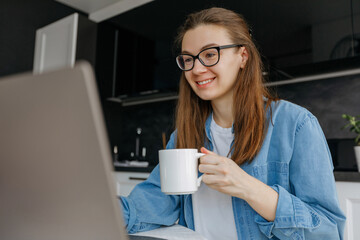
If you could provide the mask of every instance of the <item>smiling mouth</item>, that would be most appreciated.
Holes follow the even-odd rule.
[[[201,86],[202,85],[203,85],[207,84],[211,82],[216,78],[211,78],[213,79],[209,79],[202,81],[195,82],[197,83],[197,84]]]

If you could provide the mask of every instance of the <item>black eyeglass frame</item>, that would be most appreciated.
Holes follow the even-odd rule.
[[[217,46],[206,48],[202,50],[195,56],[194,56],[190,54],[181,54],[176,57],[176,61],[179,68],[183,71],[189,71],[193,69],[195,64],[196,59],[198,59],[201,64],[206,67],[210,67],[216,65],[220,60],[220,50],[222,49],[226,49],[236,47],[243,47],[243,45],[241,44],[231,44],[229,45]],[[206,65],[199,57],[201,53],[210,49],[216,49],[218,53],[218,59],[216,62],[216,63],[210,65]],[[181,56],[185,56],[183,55],[189,56],[193,58],[193,64],[191,68],[186,70],[182,69],[178,61],[178,58]]]

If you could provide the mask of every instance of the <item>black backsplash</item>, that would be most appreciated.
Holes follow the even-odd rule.
[[[141,127],[142,131],[140,138],[140,149],[146,146],[146,161],[149,161],[150,165],[156,165],[158,162],[158,150],[163,148],[162,134],[164,131],[167,142],[174,129],[174,115],[176,104],[175,100],[158,102],[132,106],[122,107],[119,103],[107,102],[103,103],[105,115],[111,146],[117,145],[119,153],[119,160],[128,160],[131,152],[135,153],[136,129]]]
[[[347,138],[353,138],[356,136],[347,130],[340,129],[347,123],[342,117],[342,114],[359,115],[360,113],[360,75],[354,75],[352,76],[340,77],[336,78],[312,81],[291,84],[281,85],[276,88],[277,93],[279,97],[288,100],[306,108],[315,115],[318,119],[325,134],[326,138],[330,139]]]

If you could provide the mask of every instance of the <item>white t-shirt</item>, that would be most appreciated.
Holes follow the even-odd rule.
[[[209,188],[206,184],[202,183],[198,190],[192,195],[192,199],[194,218],[195,231],[199,233],[207,239],[210,240],[216,240],[237,239],[236,227],[235,224],[232,203],[231,196],[230,196]],[[217,125],[213,118],[212,120],[210,128],[211,132],[213,147],[213,152],[226,157],[230,149],[231,141],[232,143],[234,135],[232,132],[232,128],[223,128]]]

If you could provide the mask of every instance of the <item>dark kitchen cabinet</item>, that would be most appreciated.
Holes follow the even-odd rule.
[[[101,97],[103,99],[114,97],[121,95],[133,95],[140,92],[152,90],[153,88],[154,67],[155,59],[154,55],[155,47],[155,42],[132,31],[117,27],[106,22],[98,24],[97,53],[97,58],[96,71]]]
[[[360,0],[349,0],[339,1],[335,0],[305,1],[291,1],[261,0],[256,4],[262,7],[253,7],[249,17],[249,22],[253,25],[254,35],[264,59],[265,65],[265,69],[269,74],[269,81],[275,81],[289,79],[297,77],[347,69],[358,67],[360,62]]]
[[[243,1],[200,0],[195,2],[190,0],[176,1],[160,1],[155,1],[113,18],[108,21],[116,26],[128,29],[165,46],[170,46],[176,36],[177,30],[187,14],[202,9],[214,6],[223,7],[234,10],[243,15],[247,20],[252,30],[253,37],[263,57],[265,65],[265,70],[270,76],[269,80],[274,81],[288,79],[302,75],[310,75],[328,71],[333,71],[337,68],[358,66],[358,62],[352,59],[360,57],[360,0],[320,0],[316,1],[308,0],[299,1],[271,0]],[[157,58],[157,62],[167,62],[161,66],[155,71],[167,74],[158,75],[162,82],[172,81],[173,70],[168,66],[174,66],[167,63],[174,63],[173,56],[170,62],[166,61],[170,56],[171,48],[165,47],[161,51],[170,53],[168,55],[161,53],[164,58]],[[314,64],[322,65],[310,66]],[[348,59],[350,61],[341,61]]]

